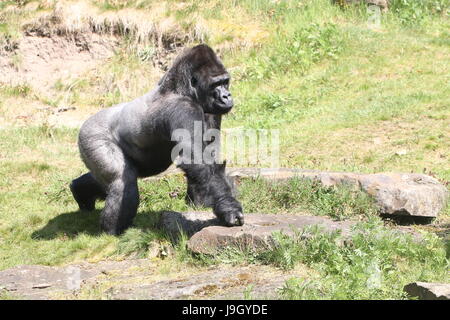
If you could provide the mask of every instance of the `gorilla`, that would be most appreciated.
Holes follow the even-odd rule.
[[[178,57],[153,90],[133,101],[119,104],[103,110],[87,119],[79,131],[78,144],[81,157],[89,172],[72,181],[70,185],[70,189],[81,210],[94,210],[96,199],[105,199],[105,205],[100,216],[101,227],[107,234],[118,235],[131,225],[137,211],[139,200],[137,178],[155,175],[166,170],[172,163],[172,150],[178,142],[172,140],[173,130],[182,129],[190,133],[191,140],[184,140],[179,143],[186,146],[185,150],[202,153],[212,141],[195,142],[194,123],[200,121],[203,129],[220,129],[222,115],[228,113],[234,105],[229,89],[230,76],[212,49],[206,45],[198,45],[185,51]],[[225,163],[221,164],[216,161],[209,163],[192,163],[189,152],[181,152],[177,166],[184,171],[188,185],[187,197],[196,205],[205,205],[212,208],[215,215],[227,226],[236,226],[243,225],[244,221],[242,206],[234,197],[232,188],[225,174]]]

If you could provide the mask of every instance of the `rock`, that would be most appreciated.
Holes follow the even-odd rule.
[[[230,168],[226,173],[236,180],[243,178],[256,178],[258,177],[272,181],[282,181],[296,177],[312,179],[319,181],[323,186],[332,186],[345,184],[355,186],[366,192],[374,198],[381,214],[383,215],[420,217],[429,218],[435,218],[444,207],[447,201],[449,193],[445,186],[435,179],[427,175],[421,174],[384,173],[366,174],[310,171],[306,170],[285,168],[275,169],[241,168]]]
[[[107,273],[111,271],[119,270],[119,271],[148,262],[144,260],[131,260],[129,261],[106,261],[95,264],[85,263],[60,267],[53,267],[37,265],[23,265],[0,271],[0,294],[3,289],[10,293],[15,297],[35,300],[50,299],[58,295],[77,292],[85,282],[96,279],[99,275]]]
[[[379,208],[379,212],[383,215],[394,216],[419,217],[428,219],[437,217],[438,213],[444,208],[448,199],[449,195],[447,188],[434,178],[424,174],[404,173],[387,173],[365,174],[337,172],[325,172],[292,168],[266,169],[268,168],[227,168],[227,175],[231,177],[236,182],[241,179],[250,178],[260,178],[271,181],[285,181],[296,177],[303,178],[313,179],[320,182],[323,186],[330,186],[346,184],[355,186],[374,197]],[[161,175],[153,177],[151,179],[159,179],[168,174],[183,174],[180,170],[172,167],[172,170]]]
[[[412,297],[417,297],[421,300],[450,300],[450,283],[433,283],[419,282],[415,282],[409,284],[404,287],[404,291]]]
[[[288,235],[293,235],[296,231],[301,230],[308,226],[320,226],[326,232],[330,232],[339,230],[344,237],[350,235],[350,228],[357,222],[351,221],[334,221],[326,217],[312,216],[256,214],[245,214],[245,225],[237,227],[226,227],[221,225],[212,213],[208,212],[189,212],[185,213],[171,212],[167,211],[162,213],[161,218],[162,227],[170,234],[175,237],[182,230],[189,235],[192,235],[188,242],[189,249],[197,253],[204,253],[211,254],[227,246],[232,246],[259,249],[264,249],[273,245],[273,232],[280,231]]]
[[[159,223],[160,228],[164,229],[173,239],[177,239],[179,236],[181,231],[189,237],[190,237],[197,232],[206,227],[216,225],[220,225],[220,221],[210,212],[186,212],[182,213],[173,211],[163,211],[161,215]]]
[[[174,279],[157,281],[152,283],[132,283],[118,284],[113,287],[109,296],[112,299],[128,300],[131,299],[156,299],[160,300],[195,299],[245,299],[244,292],[248,290],[252,299],[275,299],[279,298],[278,289],[280,289],[288,279],[297,276],[306,276],[294,270],[286,272],[266,266],[255,265],[234,267],[230,266],[216,266],[206,271],[186,276],[181,276]]]
[[[46,283],[42,283],[44,284],[39,284],[33,285],[33,287],[31,288],[36,289],[43,289],[48,288],[52,286],[52,284]]]
[[[68,288],[69,272],[63,269],[56,269],[47,266],[25,265],[6,270],[0,272],[0,287],[5,290],[17,295],[22,296],[28,299],[38,300],[47,298],[50,291],[55,292],[69,290]],[[87,276],[84,272],[83,274],[83,279]],[[79,273],[79,279],[82,279]]]
[[[180,272],[164,275],[148,259],[137,259],[121,261],[104,261],[93,264],[78,264],[61,267],[52,267],[33,265],[18,266],[7,270],[0,271],[0,294],[5,290],[15,299],[77,299],[86,297],[80,294],[88,292],[95,292],[94,296],[88,297],[98,299],[234,299],[242,299],[250,296],[254,299],[278,299],[278,289],[284,285],[285,281],[293,277],[308,278],[308,269],[301,268],[285,271],[268,266],[255,265],[245,266],[215,266],[193,272]],[[69,281],[68,276],[77,274],[76,270],[80,271],[78,280],[80,288],[73,288],[73,281]]]
[[[408,151],[404,149],[401,149],[397,151],[396,150],[395,155],[400,156],[402,156],[408,154]]]

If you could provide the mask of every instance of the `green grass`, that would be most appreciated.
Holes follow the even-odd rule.
[[[32,89],[29,85],[24,83],[25,84],[13,85],[1,85],[0,83],[0,95],[2,95],[5,97],[26,97],[32,93]]]
[[[280,128],[282,165],[329,170],[369,172],[386,171],[431,171],[440,179],[448,181],[450,177],[448,166],[449,148],[448,139],[442,136],[431,149],[427,137],[444,135],[450,114],[448,95],[448,49],[446,45],[448,20],[437,15],[428,15],[421,25],[404,27],[392,13],[384,16],[381,30],[372,30],[367,27],[365,16],[357,11],[341,11],[317,1],[309,6],[280,16],[271,40],[260,49],[250,50],[248,54],[237,53],[229,56],[227,63],[235,70],[233,88],[238,103],[232,115],[227,118],[225,125],[231,127],[240,126],[254,128]],[[401,142],[409,153],[402,157],[395,156]],[[296,34],[304,34],[300,50],[295,51]],[[382,141],[377,144],[372,143],[373,139]]]
[[[294,264],[300,262],[320,272],[316,278],[308,279],[294,278],[286,282],[285,286],[281,289],[281,295],[287,299],[402,299],[407,298],[402,288],[407,284],[414,281],[437,282],[448,282],[450,278],[448,272],[449,265],[448,254],[444,245],[435,235],[428,235],[419,243],[410,236],[396,234],[391,230],[382,226],[379,221],[374,220],[358,225],[350,241],[344,245],[337,245],[338,234],[326,235],[317,232],[314,237],[306,242],[301,242],[281,236],[279,238],[280,246],[273,251],[266,254],[269,263],[281,264],[282,267],[289,267]]]
[[[222,263],[241,264],[246,263],[270,265],[287,270],[293,269],[302,264],[314,271],[307,279],[295,277],[287,281],[279,293],[283,299],[407,299],[403,289],[404,285],[413,281],[446,282],[450,280],[449,273],[448,247],[434,234],[423,234],[422,240],[418,241],[408,234],[401,234],[383,225],[380,219],[374,217],[353,227],[351,238],[343,240],[339,232],[324,233],[318,228],[308,228],[291,237],[278,232],[274,234],[275,244],[270,250],[260,251],[232,249],[226,249],[214,256],[197,256],[198,261],[205,264],[217,264]],[[304,239],[304,234],[308,234],[308,240]]]
[[[0,200],[2,207],[0,214],[0,234],[2,243],[0,254],[3,258],[0,264],[1,269],[20,264],[40,264],[53,265],[86,259],[95,260],[107,257],[118,257],[130,255],[145,257],[152,242],[168,243],[168,237],[156,227],[161,210],[185,211],[191,209],[185,204],[186,184],[183,177],[177,176],[161,179],[157,181],[139,181],[140,204],[134,227],[118,238],[103,234],[99,228],[98,221],[100,210],[91,213],[79,212],[68,188],[70,181],[85,171],[79,157],[76,145],[76,129],[59,129],[46,126],[32,128],[10,129],[0,131],[0,145],[6,156],[0,160]],[[374,214],[373,201],[364,194],[346,187],[334,188],[326,188],[309,181],[293,179],[287,183],[272,185],[262,180],[252,180],[242,181],[239,187],[240,199],[246,212],[260,211],[270,213],[306,213],[324,215],[339,219],[358,216],[363,218]],[[99,201],[98,209],[104,204]],[[254,200],[258,193],[258,201]]]
[[[308,169],[373,173],[385,171],[422,172],[433,175],[445,183],[450,182],[448,125],[450,117],[449,82],[449,40],[448,1],[392,1],[391,11],[383,15],[380,29],[369,29],[367,11],[362,7],[341,8],[331,5],[329,0],[305,1],[237,0],[228,2],[209,0],[204,7],[188,0],[183,7],[174,1],[167,2],[166,15],[175,19],[186,33],[198,27],[208,43],[220,49],[224,62],[233,77],[232,90],[236,103],[233,112],[224,118],[224,126],[263,129],[280,129],[280,164]],[[264,254],[228,250],[217,257],[193,256],[187,249],[185,236],[175,245],[156,227],[160,210],[191,210],[184,202],[186,184],[182,177],[165,178],[159,181],[140,181],[140,208],[133,227],[119,237],[107,236],[99,230],[98,219],[103,202],[91,213],[79,213],[68,188],[69,181],[85,172],[76,147],[77,129],[57,128],[44,124],[25,127],[4,126],[0,132],[0,270],[22,264],[60,265],[72,262],[133,257],[153,257],[152,251],[156,245],[161,252],[155,260],[161,267],[161,272],[171,272],[171,267],[198,266],[221,263],[244,264],[268,264],[278,268],[290,269],[302,264],[314,271],[309,280],[295,279],[288,281],[280,293],[284,298],[377,299],[404,298],[401,287],[409,281],[448,281],[448,244],[430,234],[420,244],[403,235],[394,235],[374,217],[375,210],[369,197],[348,187],[326,188],[309,181],[293,180],[283,184],[270,184],[259,179],[243,181],[238,188],[245,212],[288,213],[308,213],[340,219],[355,218],[367,221],[354,233],[351,245],[337,246],[340,235],[316,235],[306,243],[279,235],[279,246]],[[21,115],[25,104],[37,101],[57,107],[61,102],[81,110],[96,110],[137,97],[153,87],[161,74],[151,63],[156,51],[152,44],[132,45],[134,39],[123,40],[115,55],[94,69],[71,80],[57,80],[50,91],[42,92],[26,84],[0,86],[0,107]],[[13,50],[21,39],[20,25],[40,12],[15,10],[11,15],[2,10],[12,5],[12,0],[0,3],[0,50]],[[102,11],[119,11],[124,8],[150,10],[154,1],[95,1]],[[450,215],[450,206],[446,206],[440,221],[448,222]],[[210,23],[200,29],[197,23],[200,17]],[[20,64],[22,58],[18,55],[15,64]],[[255,30],[263,35],[250,36]]]
[[[334,219],[341,220],[356,216],[370,217],[377,213],[373,200],[365,193],[345,185],[337,187],[325,187],[316,181],[304,180],[295,178],[283,183],[271,183],[261,179],[252,179],[244,180],[239,187],[240,192],[239,197],[244,204],[247,212],[286,213],[305,213],[328,216]]]
[[[96,69],[88,72],[79,78],[64,81],[60,79],[56,81],[53,87],[56,89],[56,93],[52,95],[44,95],[43,101],[47,104],[52,101],[58,103],[64,100],[64,104],[83,108],[95,106],[98,108],[105,108],[118,103],[132,100],[136,97],[145,93],[152,89],[157,80],[155,76],[159,74],[148,60],[153,51],[153,47],[144,47],[140,49],[129,49],[125,43],[119,52]]]

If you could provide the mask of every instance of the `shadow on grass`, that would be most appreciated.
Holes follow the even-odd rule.
[[[81,234],[91,235],[95,236],[103,234],[99,224],[101,210],[95,210],[90,212],[82,211],[74,211],[60,214],[52,219],[42,228],[33,232],[31,237],[36,240],[47,240],[64,237],[74,238]],[[132,227],[147,231],[154,230],[158,230],[158,223],[160,215],[160,212],[140,212],[135,218]]]

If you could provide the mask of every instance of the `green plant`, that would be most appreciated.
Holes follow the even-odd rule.
[[[290,278],[280,291],[281,297],[287,299],[402,299],[406,298],[403,287],[406,283],[414,281],[446,281],[450,279],[447,271],[449,266],[448,245],[434,234],[423,233],[420,240],[407,233],[397,231],[384,226],[380,218],[374,217],[354,226],[350,236],[343,237],[339,232],[326,232],[320,227],[311,227],[295,232],[292,236],[279,232],[273,234],[274,243],[267,250],[236,249],[228,248],[209,258],[209,263],[224,263],[239,264],[248,263],[272,265],[285,270],[290,270],[301,264],[315,271],[306,281],[298,278]],[[201,255],[197,259],[207,260]]]
[[[134,228],[130,228],[121,236],[118,242],[117,247],[117,254],[124,255],[132,255],[141,258],[146,257],[147,252],[151,244],[157,237],[154,232],[149,231],[149,232]]]
[[[250,285],[248,286],[244,289],[243,296],[244,300],[253,300],[253,297],[252,292],[254,288],[254,285]]]
[[[32,92],[32,87],[25,83],[22,84],[14,85],[1,85],[0,83],[0,94],[3,94],[7,96],[14,96],[19,97],[17,96],[26,97]]]
[[[262,97],[262,99],[261,104],[263,108],[268,109],[276,109],[281,107],[287,103],[288,99],[281,95],[271,93],[268,94]]]
[[[141,61],[146,62],[146,61],[150,61],[156,53],[156,49],[152,46],[146,46],[146,47],[141,49],[137,51],[137,55]]]
[[[288,279],[283,286],[279,291],[281,297],[285,299],[292,300],[306,300],[321,299],[322,295],[319,288],[320,284],[316,281],[302,279],[293,277],[295,278]]]
[[[296,212],[307,211],[317,215],[326,215],[336,219],[342,219],[358,215],[367,217],[376,215],[377,210],[372,199],[365,193],[356,189],[352,186],[344,185],[327,187],[314,180],[297,178],[293,178],[284,183],[273,183],[267,182],[262,179],[243,181],[240,188],[240,200],[243,202],[246,209],[251,212],[268,212],[279,211]],[[260,191],[264,191],[263,195],[262,197]],[[258,196],[258,200],[254,199]]]
[[[393,0],[389,2],[390,9],[399,19],[403,24],[411,26],[415,24],[419,24],[426,18],[430,15],[435,14],[449,14],[450,4],[448,0],[424,0],[420,1],[412,0]]]
[[[343,242],[338,234],[324,234],[318,230],[310,230],[310,238],[301,242],[297,236],[289,242],[288,238],[277,236],[278,247],[274,248],[270,254],[265,254],[264,261],[292,268],[294,264],[286,264],[285,254],[280,254],[280,248],[284,248],[283,252],[290,252],[285,249],[290,247],[296,254],[290,254],[291,259],[297,263],[301,262],[320,272],[322,279],[310,288],[316,297],[338,299],[383,299],[388,297],[397,298],[405,298],[403,287],[406,283],[413,281],[430,281],[437,278],[448,279],[447,271],[449,264],[443,241],[433,235],[428,234],[423,236],[423,240],[419,242],[410,235],[402,234],[384,227],[378,219],[372,219],[367,222],[359,224],[354,228],[351,239]],[[282,294],[287,298],[301,298],[305,296],[305,286],[297,283],[288,283]],[[317,296],[319,290],[322,294]]]
[[[330,58],[335,59],[343,48],[343,36],[335,24],[331,23],[317,24],[319,23],[312,23],[308,25],[301,25],[294,28],[294,31],[289,30],[284,34],[279,35],[265,50],[264,54],[254,55],[246,74],[251,79],[258,79],[269,78],[280,73],[289,71],[302,74],[314,64],[326,58]]]

